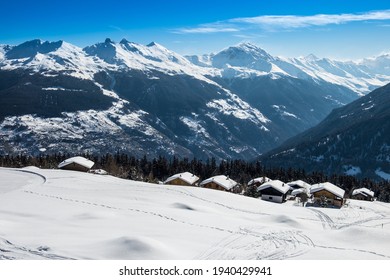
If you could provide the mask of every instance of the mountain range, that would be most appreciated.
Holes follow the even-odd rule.
[[[27,153],[31,154],[63,152],[79,153],[87,151],[91,153],[123,152],[138,156],[170,156],[207,158],[212,157],[219,159],[232,158],[253,159],[276,147],[289,138],[318,124],[334,109],[351,102],[390,81],[390,55],[386,54],[356,62],[343,62],[327,59],[319,59],[313,55],[297,58],[285,58],[272,56],[259,47],[249,43],[244,43],[227,48],[216,54],[184,57],[154,42],[144,45],[123,40],[119,42],[107,40],[82,49],[64,41],[52,42],[33,40],[16,46],[0,45],[0,150],[2,154]]]

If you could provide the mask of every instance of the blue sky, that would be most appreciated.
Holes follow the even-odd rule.
[[[199,54],[216,52],[228,46],[245,41],[255,43],[272,54],[290,57],[313,53],[318,56],[342,59],[353,59],[376,55],[385,52],[390,52],[390,2],[376,0],[366,1],[302,0],[278,1],[260,0],[256,1],[234,0],[161,1],[123,0],[97,1],[49,1],[38,0],[34,1],[4,1],[1,5],[3,11],[0,20],[0,44],[18,44],[27,40],[38,38],[45,40],[64,40],[82,47],[103,41],[107,36],[117,42],[123,38],[143,44],[155,41],[181,54]]]

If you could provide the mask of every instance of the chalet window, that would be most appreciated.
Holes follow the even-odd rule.
[[[274,197],[269,197],[270,200],[274,199],[272,198]]]

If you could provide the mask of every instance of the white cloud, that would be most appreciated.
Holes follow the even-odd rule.
[[[322,26],[332,24],[339,24],[351,22],[365,21],[386,20],[390,20],[390,10],[385,10],[381,11],[374,11],[365,13],[357,14],[321,14],[309,16],[300,16],[292,15],[278,16],[272,15],[253,17],[242,18],[238,18],[230,19],[229,22],[234,23],[243,23],[247,24],[256,25],[267,28],[299,28],[313,26]]]
[[[238,28],[226,27],[219,27],[211,26],[203,25],[205,26],[201,26],[193,28],[182,28],[171,31],[174,33],[182,34],[199,33],[212,33],[231,32],[236,32],[240,30]]]
[[[124,31],[122,28],[114,25],[109,25],[109,28],[116,29],[114,30],[120,31]]]
[[[203,24],[193,27],[180,28],[172,31],[174,33],[183,34],[200,33],[198,34],[205,33],[236,32],[245,31],[249,29],[258,28],[266,30],[284,30],[301,28],[315,26],[315,27],[336,24],[340,24],[353,22],[390,20],[390,10],[383,10],[381,11],[371,11],[363,13],[335,14],[321,14],[305,16],[291,15],[267,15],[255,17],[250,17],[236,18],[207,24]]]

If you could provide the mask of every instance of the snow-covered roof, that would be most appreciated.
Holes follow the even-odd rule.
[[[199,177],[189,172],[182,172],[184,173],[180,173],[173,175],[165,180],[164,183],[165,184],[169,182],[179,178],[187,183],[191,185],[195,183],[195,182],[199,180]]]
[[[213,182],[219,185],[224,188],[224,189],[229,190],[235,187],[238,183],[224,175],[217,175],[219,176],[214,176],[202,181],[199,186],[203,186],[208,183]]]
[[[366,188],[358,188],[360,189],[355,189],[352,194],[353,195],[361,194],[365,196],[370,195],[368,196],[374,197],[374,192]]]
[[[294,181],[287,183],[289,186],[299,186],[301,188],[310,189],[311,185],[301,180],[297,180],[295,181]]]
[[[259,177],[255,178],[249,181],[248,184],[249,185],[251,185],[257,183],[263,184],[263,183],[271,181],[271,179],[267,177]]]
[[[272,180],[270,181],[265,183],[261,185],[257,188],[257,191],[260,191],[268,188],[271,187],[275,189],[284,194],[287,193],[290,188],[290,186],[283,182],[279,180]]]
[[[85,158],[80,156],[76,156],[76,157],[69,158],[61,162],[58,166],[58,168],[61,168],[73,163],[80,165],[89,169],[94,165],[94,162]]]
[[[326,183],[321,183],[312,185],[310,192],[311,194],[322,190],[326,190],[339,197],[342,198],[344,197],[345,191],[339,187],[329,182],[324,182]]]
[[[300,194],[308,192],[307,191],[307,189],[303,188],[300,188],[292,190],[291,195],[295,196]]]

